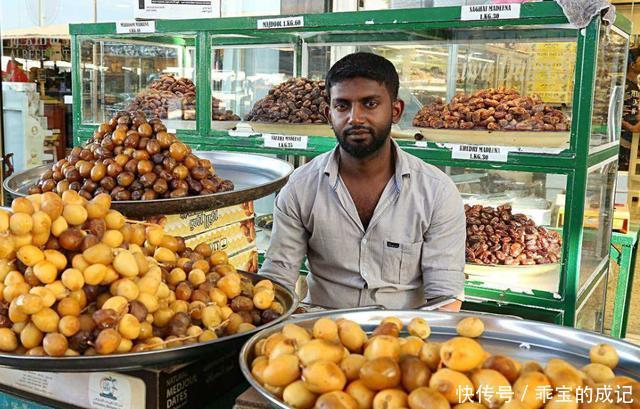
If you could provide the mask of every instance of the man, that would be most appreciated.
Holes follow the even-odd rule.
[[[330,101],[325,113],[339,141],[336,149],[320,156],[294,172],[276,199],[271,244],[260,272],[293,287],[301,264],[306,254],[312,272],[307,276],[309,293],[305,301],[335,308],[349,308],[379,303],[389,308],[415,308],[436,297],[445,296],[457,297],[445,309],[459,311],[463,294],[466,226],[464,211],[460,196],[452,181],[438,169],[402,151],[390,137],[391,124],[400,121],[405,103],[398,98],[399,78],[394,66],[384,58],[370,53],[355,53],[342,58],[329,71],[326,78],[326,88]]]
[[[620,153],[619,166],[620,170],[628,171],[629,166],[632,134],[640,131],[640,124],[639,120],[640,114],[639,108],[640,94],[640,89],[638,86],[638,77],[640,74],[640,54],[637,49],[629,50],[625,88],[623,112],[622,127],[620,146]]]

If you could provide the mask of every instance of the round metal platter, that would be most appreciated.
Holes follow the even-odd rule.
[[[248,332],[219,338],[208,342],[192,344],[173,348],[132,353],[107,355],[50,357],[42,356],[29,356],[4,353],[0,354],[0,366],[10,367],[14,369],[25,370],[61,372],[92,372],[108,370],[133,370],[154,367],[165,367],[171,364],[183,363],[206,357],[213,357],[219,352],[228,352],[231,348],[236,348],[236,353],[250,336],[265,328],[275,325],[287,319],[294,311],[298,303],[298,299],[295,293],[274,280],[270,280],[274,283],[276,298],[284,307],[284,312],[282,316],[271,322]],[[256,283],[265,278],[251,273],[239,272]]]
[[[506,355],[520,361],[533,360],[543,363],[552,358],[562,358],[580,368],[589,363],[589,350],[595,344],[608,343],[617,349],[620,360],[618,366],[615,370],[616,375],[625,376],[640,380],[640,347],[599,334],[556,325],[496,316],[480,316],[485,325],[485,332],[478,340],[487,352],[494,354]],[[428,341],[442,342],[456,335],[456,325],[463,318],[474,314],[415,311],[384,310],[353,312],[349,310],[336,310],[300,315],[286,323],[293,323],[311,329],[314,322],[321,317],[333,319],[344,318],[357,322],[367,333],[371,333],[384,318],[393,316],[401,319],[405,326],[415,317],[424,318],[429,324],[432,331]],[[291,409],[261,386],[252,376],[250,366],[254,356],[254,349],[257,342],[282,329],[285,322],[259,332],[246,342],[240,354],[240,365],[244,376],[254,388],[277,408]]]
[[[234,182],[235,190],[206,195],[167,199],[160,199],[149,201],[112,201],[112,208],[117,210],[129,217],[141,217],[161,214],[166,215],[198,211],[211,210],[251,201],[271,194],[283,186],[293,170],[293,166],[287,162],[277,159],[258,155],[229,152],[204,152],[194,152],[198,157],[210,160],[219,176]],[[36,183],[42,174],[49,169],[52,165],[43,165],[11,176],[5,180],[4,187],[12,195],[16,197],[26,196],[29,187]]]

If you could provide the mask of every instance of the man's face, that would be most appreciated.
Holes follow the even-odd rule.
[[[392,123],[397,123],[401,116],[405,105],[402,100],[393,100],[385,85],[370,79],[358,77],[351,79],[347,79],[333,85],[330,90],[331,100],[325,112],[331,124],[339,144],[344,151],[357,158],[364,158],[379,150],[384,144],[389,135]]]

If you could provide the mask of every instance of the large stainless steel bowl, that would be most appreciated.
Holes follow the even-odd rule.
[[[274,284],[276,299],[283,305],[285,310],[282,316],[271,322],[248,332],[219,338],[208,342],[185,345],[179,347],[141,352],[96,356],[69,356],[61,357],[29,356],[5,353],[0,353],[0,366],[6,366],[14,369],[62,372],[91,372],[109,370],[133,370],[154,367],[165,367],[169,365],[188,362],[198,359],[204,359],[218,355],[232,353],[239,354],[241,347],[250,336],[261,330],[277,324],[287,319],[297,307],[298,299],[294,292],[276,281],[271,280]],[[251,273],[239,272],[256,283],[265,278]]]
[[[481,316],[486,329],[479,341],[487,351],[493,354],[507,355],[521,361],[530,360],[545,362],[551,358],[561,358],[579,367],[589,363],[589,350],[594,344],[607,343],[617,348],[620,359],[619,365],[615,370],[616,374],[630,377],[640,380],[640,347],[596,333],[577,330],[572,328],[538,322],[493,316]],[[456,335],[456,325],[463,318],[474,314],[415,311],[402,311],[386,310],[353,312],[348,310],[331,311],[307,314],[261,331],[253,336],[243,347],[240,356],[240,365],[244,376],[255,389],[276,407],[286,409],[292,409],[267,391],[251,376],[251,363],[255,356],[254,351],[257,342],[281,330],[285,324],[292,323],[311,329],[314,322],[321,317],[333,319],[344,318],[357,322],[367,333],[371,333],[384,318],[393,316],[401,319],[406,326],[414,317],[424,318],[431,326],[430,341],[443,341]]]
[[[195,153],[198,157],[210,160],[214,166],[218,175],[233,182],[236,189],[232,191],[180,198],[160,199],[148,201],[112,201],[112,208],[117,210],[129,217],[141,217],[161,214],[165,215],[216,209],[254,200],[268,195],[281,188],[286,182],[293,169],[292,165],[287,162],[277,159],[260,155],[230,152],[218,152],[200,151]],[[22,197],[27,195],[29,187],[36,183],[42,174],[52,167],[48,165],[43,165],[11,176],[5,180],[4,187],[13,197]]]

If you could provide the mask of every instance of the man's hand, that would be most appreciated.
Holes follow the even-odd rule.
[[[439,308],[438,309],[437,311],[448,312],[459,312],[461,308],[462,304],[461,300],[454,300],[454,301]]]

